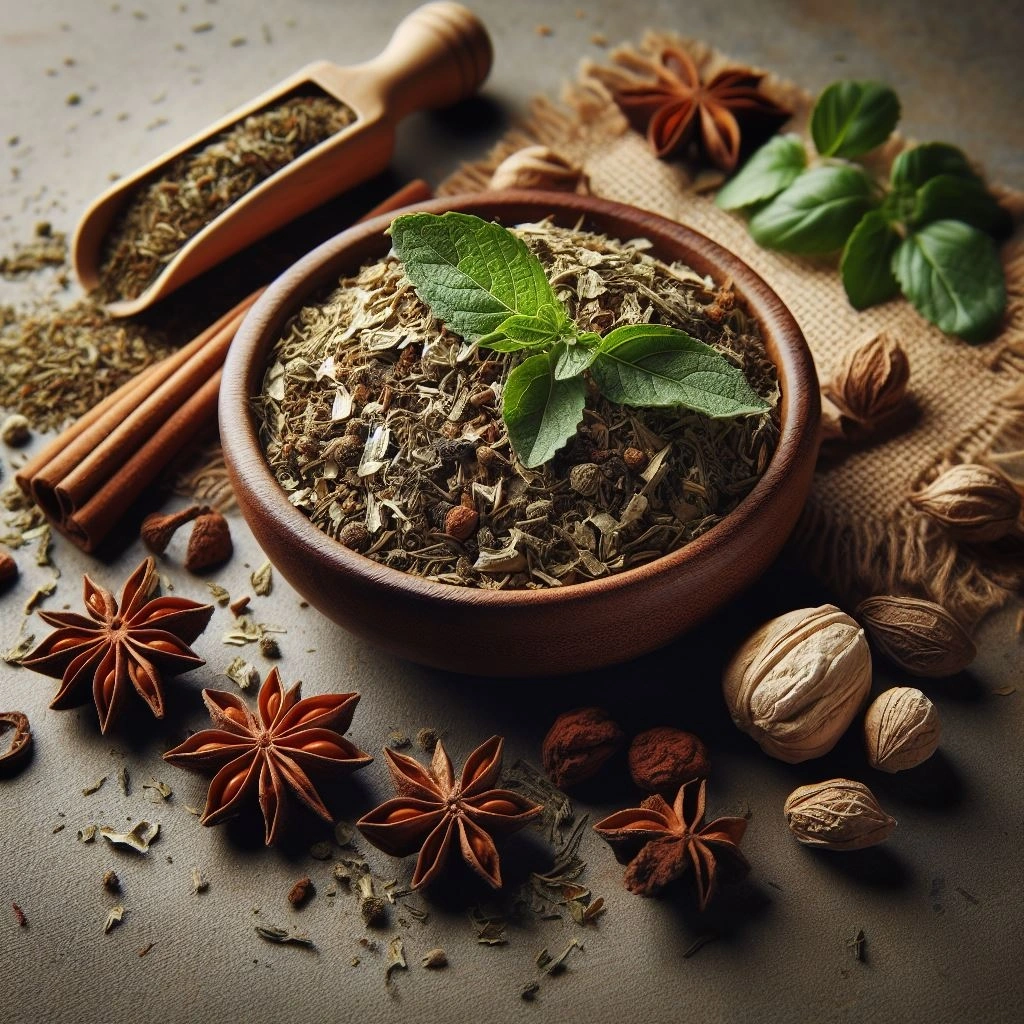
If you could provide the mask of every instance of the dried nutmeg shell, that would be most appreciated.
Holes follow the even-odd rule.
[[[967,667],[975,658],[977,650],[971,638],[953,616],[939,604],[919,598],[882,595],[863,600],[854,613],[864,626],[873,644],[888,659],[916,676],[938,678],[953,675]]]
[[[960,464],[946,471],[926,487],[910,497],[911,504],[936,520],[956,539],[976,543],[985,543],[997,540],[1014,530],[1021,511],[1021,500],[1017,491],[1001,474],[990,468],[979,464]]]
[[[193,572],[199,572],[221,564],[229,559],[233,552],[233,546],[227,521],[223,515],[214,510],[209,510],[198,516],[195,520],[189,540],[184,563],[186,569]]]
[[[542,748],[542,760],[545,771],[554,784],[560,788],[570,787],[594,776],[606,761],[623,746],[624,733],[606,710],[596,707],[587,707],[564,713],[557,718],[545,737]]]
[[[938,747],[941,729],[938,713],[933,704],[921,690],[909,687],[895,687],[883,693],[869,705],[865,718],[865,738],[869,763],[876,769],[893,773],[916,767],[932,756]]]
[[[869,429],[896,410],[905,399],[910,370],[906,353],[897,340],[887,331],[883,331],[848,352],[832,380],[824,389],[841,413],[865,429]]]
[[[696,735],[673,727],[662,726],[647,730],[634,737],[628,752],[628,760],[631,777],[638,787],[649,791],[675,794],[682,785],[695,779],[706,777],[710,770],[706,747]]]
[[[856,621],[831,604],[794,611],[769,621],[746,640],[726,668],[723,680],[724,697],[736,726],[753,737],[767,754],[792,764],[823,755],[833,748],[868,698],[872,674],[870,654],[864,633]]]
[[[788,827],[800,843],[835,851],[846,851],[862,849],[882,842],[890,835],[896,824],[896,820],[884,812],[867,786],[859,782],[840,778],[799,787],[790,794],[784,805],[784,813]]]
[[[152,513],[146,516],[141,524],[140,535],[145,547],[156,554],[164,554],[175,532],[182,526],[196,519],[200,515],[211,510],[198,504],[172,513]]]
[[[533,145],[518,150],[501,162],[493,173],[489,187],[493,189],[515,188],[552,190],[584,193],[589,192],[589,180],[583,169],[548,147],[541,145]]]

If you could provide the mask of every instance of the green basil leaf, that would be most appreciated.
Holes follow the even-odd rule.
[[[555,360],[554,375],[557,380],[564,380],[581,374],[591,365],[598,353],[598,348],[577,343],[563,343],[555,347],[552,353]]]
[[[916,189],[932,178],[942,175],[953,175],[962,178],[978,181],[981,180],[971,167],[964,153],[956,147],[943,143],[927,143],[902,151],[894,160],[891,171],[890,179],[893,185],[906,185]]]
[[[803,142],[798,135],[787,134],[775,137],[755,152],[739,172],[718,191],[716,203],[720,208],[730,210],[740,208],[771,199],[793,182],[806,167],[807,155]]]
[[[854,157],[865,153],[884,142],[895,128],[900,116],[900,104],[894,90],[878,82],[842,80],[832,84],[823,91],[815,104],[811,118],[811,134],[818,152],[824,156]]]
[[[854,308],[860,310],[888,300],[899,294],[900,288],[891,268],[892,257],[902,238],[889,223],[882,212],[875,210],[865,215],[848,239],[841,260],[841,274],[847,297]]]
[[[479,338],[478,345],[500,351],[511,351],[527,348],[550,347],[557,343],[565,334],[573,332],[574,328],[561,304],[545,303],[535,315],[515,314],[507,318],[493,331]]]
[[[442,322],[469,341],[496,330],[512,314],[536,315],[544,304],[559,304],[542,265],[521,239],[501,226],[467,214],[450,212],[440,215],[417,213],[396,217],[391,226],[392,244],[419,296]]]
[[[749,225],[751,236],[763,247],[799,253],[826,253],[842,248],[851,231],[874,204],[871,181],[860,168],[849,166],[820,166],[803,173],[784,191],[751,218]]]
[[[534,468],[548,461],[574,434],[583,417],[585,386],[580,376],[558,381],[552,372],[552,361],[547,353],[528,357],[510,372],[503,391],[503,417],[512,449],[525,467]]]
[[[981,341],[992,335],[1000,325],[1006,303],[1006,287],[998,252],[992,238],[975,228],[956,220],[935,221],[907,237],[899,246],[893,258],[893,270],[905,295],[922,315],[946,332],[957,335],[969,341]]]
[[[916,193],[915,205],[909,221],[915,226],[921,226],[939,220],[957,220],[973,226],[995,237],[1006,237],[1012,229],[1012,218],[1008,211],[1000,205],[979,180],[963,178],[949,174],[941,174],[927,181]]]
[[[731,417],[765,411],[769,406],[753,391],[742,372],[714,349],[678,330],[660,325],[637,324],[617,328],[604,337],[590,370],[603,395],[613,402],[639,407],[683,406],[715,418]]]

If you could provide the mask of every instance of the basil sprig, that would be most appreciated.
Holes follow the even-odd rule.
[[[840,270],[847,297],[855,309],[863,309],[903,294],[925,318],[945,331],[971,341],[983,341],[998,330],[1006,305],[1006,287],[995,241],[1007,237],[1013,225],[1009,214],[993,197],[960,149],[944,143],[929,143],[904,150],[894,160],[888,180],[876,180],[855,160],[884,142],[895,128],[901,108],[893,90],[877,82],[839,81],[822,91],[811,114],[810,131],[818,157],[811,157],[798,135],[778,136],[762,147],[718,193],[717,202],[722,209],[747,209],[752,237],[763,247],[803,254],[841,252]]]
[[[649,324],[621,325],[603,336],[580,330],[548,281],[543,266],[518,236],[499,225],[468,214],[451,212],[440,215],[417,213],[396,217],[391,227],[393,246],[418,294],[442,322],[468,340],[498,352],[522,352],[524,357],[509,373],[502,395],[502,414],[513,451],[524,466],[531,468],[547,463],[574,434],[582,420],[586,394],[585,373],[608,399],[619,404],[642,407],[679,406],[719,419],[761,413],[770,407],[751,387],[740,370],[715,349],[674,328]]]

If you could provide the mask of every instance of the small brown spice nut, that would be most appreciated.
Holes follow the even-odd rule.
[[[582,463],[575,466],[570,470],[569,479],[570,487],[577,493],[584,496],[593,496],[597,491],[603,478],[599,466],[594,463]]]
[[[187,508],[168,514],[156,512],[146,516],[141,524],[140,535],[145,547],[156,554],[164,554],[175,532],[182,526],[211,510],[199,505],[194,505]]]
[[[826,395],[834,402],[842,416],[849,418],[862,428],[869,430],[899,407],[905,399],[910,370],[906,353],[895,337],[885,330],[849,350],[832,380],[825,388]]]
[[[647,466],[648,460],[647,455],[641,450],[634,447],[627,447],[622,454],[623,460],[631,472],[640,472]]]
[[[800,843],[835,851],[846,851],[862,849],[883,842],[897,825],[895,820],[883,811],[868,787],[857,781],[839,778],[815,784],[802,786],[793,791],[785,802],[784,811],[787,825]]]
[[[639,788],[652,792],[670,792],[674,795],[682,785],[695,779],[707,777],[710,769],[706,748],[701,740],[694,734],[672,727],[663,726],[653,728],[641,733],[633,739],[628,752],[628,760],[631,777]]]
[[[910,503],[933,518],[955,539],[973,543],[987,543],[998,540],[1014,530],[1021,513],[1021,500],[1017,491],[1003,475],[986,466],[967,463],[952,467],[923,489],[910,496]]]
[[[621,729],[604,708],[588,707],[564,713],[557,718],[545,737],[542,746],[542,760],[545,771],[554,784],[560,788],[570,787],[594,776],[606,761],[622,747],[625,738]]]
[[[933,704],[921,690],[909,687],[895,687],[881,694],[868,708],[865,718],[865,738],[869,763],[876,769],[893,773],[916,767],[932,756],[938,747],[941,729],[938,713]]]
[[[476,510],[462,505],[452,507],[447,513],[444,522],[444,533],[458,541],[465,541],[475,532],[479,523],[479,515]]]
[[[222,514],[213,509],[198,516],[195,520],[189,540],[184,563],[186,569],[193,572],[199,572],[221,564],[229,559],[233,552],[233,546],[227,521]]]
[[[0,588],[3,588],[18,578],[19,574],[19,570],[17,564],[12,556],[6,552],[0,552]]]
[[[353,521],[346,524],[337,535],[340,543],[354,551],[361,553],[367,550],[370,546],[372,537],[363,523]]]
[[[315,889],[312,881],[307,875],[297,881],[292,887],[288,894],[287,898],[289,903],[296,908],[300,908],[306,904],[314,895]]]

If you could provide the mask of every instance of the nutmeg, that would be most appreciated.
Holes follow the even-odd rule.
[[[570,487],[579,494],[583,496],[593,496],[597,491],[603,476],[599,466],[592,463],[582,463],[572,467],[569,476]]]
[[[222,514],[214,510],[209,510],[196,518],[189,539],[184,564],[186,569],[193,572],[199,572],[221,564],[229,559],[233,552],[233,546],[227,521]]]
[[[542,760],[545,771],[554,784],[560,788],[570,787],[594,776],[605,762],[622,747],[625,738],[622,730],[603,708],[587,707],[564,713],[557,718],[544,739],[542,749]]]
[[[635,737],[631,743],[628,754],[628,760],[631,777],[638,787],[649,791],[675,794],[682,785],[695,779],[706,777],[710,769],[705,745],[696,735],[676,728],[661,726],[644,731]]]
[[[648,463],[647,455],[641,450],[634,447],[627,447],[622,454],[622,458],[629,470],[636,473],[641,472],[645,469]]]
[[[864,724],[866,745],[869,763],[875,768],[892,773],[915,767],[931,757],[938,747],[941,729],[938,713],[933,704],[921,690],[909,687],[896,687],[882,693],[868,708]]]
[[[905,399],[910,370],[906,353],[897,340],[887,331],[883,331],[848,351],[842,363],[824,390],[842,414],[863,428],[868,430],[897,409]]]
[[[862,630],[854,620],[833,605],[794,611],[769,621],[746,640],[726,668],[723,683],[725,699],[736,726],[753,737],[766,753],[792,764],[823,755],[834,747],[868,697],[872,674],[870,653]]]
[[[476,530],[479,523],[479,515],[475,509],[462,505],[458,505],[451,508],[446,514],[444,524],[444,532],[449,536],[458,541],[464,541],[470,538]]]
[[[788,826],[798,841],[804,844],[835,851],[846,851],[862,849],[882,842],[890,835],[896,824],[896,820],[884,812],[867,786],[860,782],[839,778],[815,784],[802,786],[793,791],[784,804],[784,814]]]
[[[985,543],[997,540],[1014,530],[1021,511],[1021,499],[1015,488],[999,473],[984,465],[967,463],[952,467],[927,486],[910,497],[911,503],[941,524],[954,539],[977,543]]]
[[[371,535],[363,523],[353,521],[348,523],[339,531],[338,538],[340,543],[354,551],[361,553],[367,550],[371,543]]]
[[[940,605],[924,599],[889,595],[881,595],[864,600],[855,611],[856,617],[863,623],[872,642],[884,656],[912,674],[924,677],[939,678],[955,674],[968,666],[976,656],[977,650],[971,638],[953,616]]]
[[[533,145],[518,150],[501,162],[492,174],[490,185],[491,189],[517,188],[522,189],[537,189],[584,193],[589,192],[589,179],[582,169],[548,147],[541,145]]]

